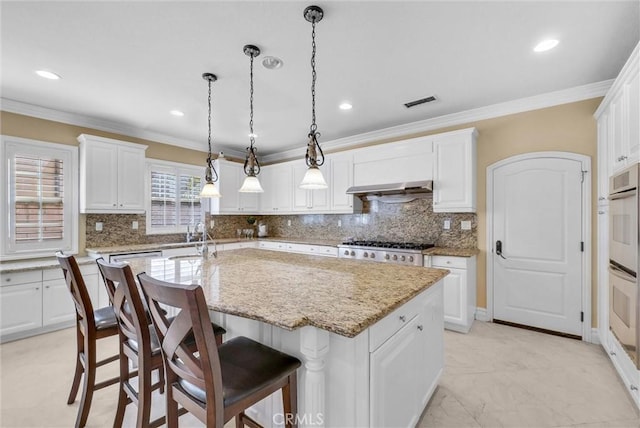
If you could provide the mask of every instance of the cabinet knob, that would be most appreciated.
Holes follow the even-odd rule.
[[[41,288],[37,287],[36,286],[35,290],[39,290]]]
[[[7,282],[10,282],[11,280],[11,278],[7,277],[9,278],[5,278],[6,283]]]
[[[51,287],[48,285],[44,287],[47,289],[48,289]]]
[[[402,316],[399,316],[399,318],[401,322],[405,322],[406,321],[406,317],[404,315],[400,315]]]
[[[437,205],[439,203],[435,201],[434,200],[433,205]]]
[[[604,197],[602,197],[602,196],[597,199],[599,200],[605,200],[608,198]]]
[[[630,385],[630,390],[634,391],[638,391],[638,387],[634,385]]]
[[[610,351],[610,355],[614,356],[617,354],[613,351]]]
[[[423,327],[422,325],[418,325],[417,328],[419,331],[423,331]]]
[[[113,207],[116,207],[118,205],[114,204],[113,203]]]
[[[619,158],[622,160],[626,160],[628,157],[624,155]]]
[[[601,214],[605,214],[605,211],[598,211],[598,214],[603,215]]]

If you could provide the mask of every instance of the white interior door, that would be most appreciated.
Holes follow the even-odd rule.
[[[524,159],[503,165],[493,170],[493,250],[491,254],[493,267],[493,319],[500,320],[565,333],[582,336],[582,257],[581,253],[582,229],[582,167],[580,161],[549,157]],[[502,252],[497,251],[500,244]]]

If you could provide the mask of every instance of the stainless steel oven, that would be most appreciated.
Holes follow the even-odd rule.
[[[640,331],[638,327],[640,323],[640,300],[638,290],[638,249],[639,245],[638,214],[640,205],[638,196],[640,164],[636,164],[610,178],[610,230],[609,245],[610,255],[609,278],[609,307],[610,329],[636,365],[640,369]]]

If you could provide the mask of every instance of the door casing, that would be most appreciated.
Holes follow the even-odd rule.
[[[489,321],[493,321],[493,282],[494,276],[492,259],[494,252],[493,221],[493,212],[487,208],[493,206],[493,187],[494,183],[493,176],[496,169],[512,163],[525,160],[550,158],[573,160],[581,163],[584,178],[582,201],[582,240],[584,244],[584,252],[582,252],[582,273],[581,277],[582,295],[582,311],[584,315],[584,320],[582,324],[582,341],[592,342],[591,314],[592,310],[591,299],[592,288],[591,281],[591,160],[589,156],[567,152],[546,151],[544,152],[534,152],[513,156],[502,160],[488,166],[486,173],[486,231],[486,289],[487,317]]]

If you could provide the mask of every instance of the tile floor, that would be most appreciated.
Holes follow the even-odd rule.
[[[640,417],[601,347],[577,341],[496,324],[476,322],[469,335],[445,332],[446,366],[440,385],[426,409],[418,426],[425,427],[640,427]],[[74,330],[68,329],[15,342],[0,345],[0,427],[71,427],[75,420],[78,405],[65,405],[73,369]],[[116,387],[112,386],[95,393],[87,427],[111,427],[116,403]],[[188,415],[180,418],[181,426],[194,427],[203,426]],[[125,414],[125,426],[134,426],[134,410]],[[162,401],[154,402],[154,412],[162,412]],[[116,364],[110,373],[101,372],[105,377],[117,374]],[[108,344],[114,350],[118,343],[114,341]]]

